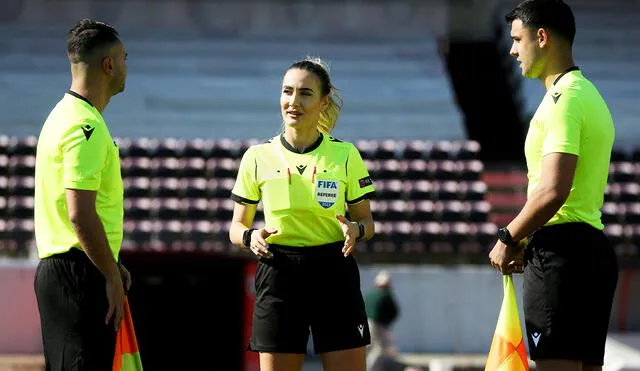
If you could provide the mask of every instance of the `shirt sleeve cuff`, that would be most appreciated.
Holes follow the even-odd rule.
[[[258,204],[259,202],[259,200],[253,200],[239,196],[233,193],[231,193],[231,197],[230,197],[233,201],[244,204]]]
[[[375,199],[376,196],[375,191],[371,191],[355,199],[351,200],[347,200],[347,204],[355,204],[366,199]]]
[[[543,153],[542,155],[544,156],[551,153],[565,153],[575,155],[579,155],[580,153],[579,148],[577,145],[567,144],[555,144],[557,145],[545,146],[543,149]]]
[[[69,189],[88,190],[93,191],[97,191],[99,187],[99,181],[95,180],[87,180],[79,181],[65,180],[64,183],[64,188]]]

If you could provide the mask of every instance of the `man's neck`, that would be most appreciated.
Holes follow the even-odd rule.
[[[575,65],[574,61],[570,53],[565,56],[560,56],[554,60],[550,60],[548,65],[544,74],[540,76],[540,80],[544,85],[546,90],[553,86],[554,81],[562,74]]]
[[[320,134],[316,127],[307,130],[301,129],[295,129],[289,127],[285,129],[284,136],[285,140],[292,146],[296,148],[300,153],[304,152],[308,148],[315,143],[318,138]]]
[[[80,95],[89,101],[101,114],[108,104],[110,99],[110,95],[102,84],[91,82],[96,80],[85,77],[73,77],[70,90]]]

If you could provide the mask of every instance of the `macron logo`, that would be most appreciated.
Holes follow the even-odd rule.
[[[365,336],[362,334],[364,334],[363,329],[364,331],[364,327],[361,323],[359,326],[358,324],[358,329],[362,338],[363,337]]]
[[[535,346],[537,347],[539,341],[541,336],[541,333],[539,333],[535,332],[531,334],[531,336]]]

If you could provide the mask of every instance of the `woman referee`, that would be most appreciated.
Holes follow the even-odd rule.
[[[372,181],[355,145],[328,136],[337,121],[342,102],[332,85],[327,69],[319,59],[308,59],[291,64],[283,79],[280,102],[285,132],[265,143],[249,147],[243,156],[232,195],[236,203],[229,237],[235,245],[249,248],[260,258],[256,274],[256,297],[249,349],[260,353],[261,371],[301,371],[310,331],[316,352],[320,354],[325,371],[349,370],[365,371],[365,346],[371,342],[360,284],[358,265],[350,253],[357,241],[369,239],[374,233],[374,226],[368,199],[375,193]],[[259,200],[263,202],[265,227],[260,229],[251,228]],[[351,221],[344,216],[347,203]]]

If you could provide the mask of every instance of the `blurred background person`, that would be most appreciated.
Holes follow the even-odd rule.
[[[376,276],[374,280],[374,287],[365,293],[365,305],[371,336],[371,344],[368,350],[367,359],[367,369],[371,371],[386,369],[384,365],[387,358],[392,358],[395,354],[391,330],[392,325],[399,316],[399,309],[392,290],[391,277],[387,271],[381,271]]]

